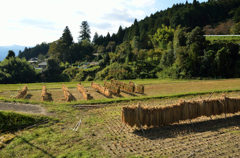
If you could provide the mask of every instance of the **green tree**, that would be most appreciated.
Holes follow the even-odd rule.
[[[239,9],[238,7],[234,13],[234,22],[236,23],[240,22],[240,6]]]
[[[71,33],[67,25],[64,30],[61,38],[59,39],[62,39],[63,42],[66,43],[67,47],[71,46],[73,43],[73,38]]]
[[[117,44],[121,44],[123,41],[124,36],[124,32],[121,26],[120,24],[120,26],[117,33],[117,37],[118,39]]]
[[[90,35],[91,33],[90,28],[87,21],[83,21],[81,24],[80,28],[80,32],[78,33],[80,33],[79,37],[79,41],[86,39],[90,40],[91,36]]]
[[[162,28],[159,28],[156,33],[152,36],[151,40],[152,42],[155,46],[155,47],[159,47],[165,49],[167,48],[167,44],[170,43],[168,42],[173,40],[174,31],[175,30],[170,27],[170,26],[168,27],[164,25],[162,25]]]
[[[140,33],[138,24],[137,19],[135,19],[133,27],[133,37],[136,36],[140,36]]]
[[[107,46],[106,48],[107,50],[111,50],[111,52],[113,52],[113,48],[114,49],[116,45],[115,41],[110,41]]]
[[[11,57],[15,57],[15,55],[14,51],[10,50],[8,52],[8,56],[7,54],[6,59],[9,59]]]
[[[92,42],[95,44],[97,44],[97,39],[98,41],[99,36],[97,32],[95,32]]]
[[[64,62],[66,61],[70,61],[71,56],[68,50],[69,50],[66,43],[64,43],[62,39],[58,39],[60,40],[55,41],[50,44],[48,54],[50,57],[51,58],[59,59],[59,60]]]
[[[201,28],[197,26],[197,27],[192,30],[192,31],[187,34],[187,39],[186,44],[189,49],[190,47],[190,45],[194,43],[196,43],[199,47],[200,50],[203,50],[205,47],[207,43],[206,44],[206,40],[204,36],[203,37],[204,33]]]
[[[182,30],[180,24],[176,29],[174,33],[173,44],[173,50],[175,58],[176,58],[176,51],[179,47],[184,46],[186,46],[186,33]]]
[[[17,57],[18,58],[12,57],[7,58],[9,59],[5,59],[1,62],[0,63],[0,82],[1,84],[20,83],[28,83],[35,82],[36,80],[36,75],[34,67],[30,66],[30,65],[26,60],[25,58],[21,59]]]
[[[141,46],[140,43],[141,45],[139,36],[134,36],[133,40],[132,41],[132,49],[134,49],[139,50]]]

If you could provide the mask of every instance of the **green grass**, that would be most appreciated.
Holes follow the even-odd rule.
[[[236,43],[240,43],[240,36],[206,36],[206,40],[211,41],[211,42],[214,41],[232,41]]]
[[[44,116],[36,115],[25,114],[21,114],[14,112],[4,111],[0,111],[0,133],[5,131],[14,130],[15,130],[19,128],[24,127],[35,124],[35,123],[39,123],[44,121],[45,120],[52,120],[52,118]]]

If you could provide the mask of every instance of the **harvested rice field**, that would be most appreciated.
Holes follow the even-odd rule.
[[[140,83],[144,85],[144,94],[138,93],[131,93],[121,90],[120,96],[112,95],[111,99],[118,98],[136,98],[156,96],[173,95],[191,93],[221,91],[223,92],[227,90],[240,90],[240,79],[229,79],[227,80],[210,80],[196,81],[168,82],[168,81],[161,83],[156,83],[156,81],[153,83],[149,83],[147,79],[142,83]],[[48,91],[51,95],[52,101],[55,103],[64,103],[67,101],[63,100],[64,94],[61,87],[61,83],[57,86],[52,87],[47,85],[46,87]],[[28,88],[27,95],[24,97],[28,100],[33,101],[41,101],[42,84],[37,87],[33,84],[27,84]],[[71,84],[69,88],[67,83],[65,84],[68,88],[70,93],[73,95],[74,101],[84,101],[85,99],[81,93],[77,89],[77,82],[76,85]],[[110,99],[99,92],[97,92],[90,86],[90,82],[87,84],[85,84],[85,88],[89,91],[90,95],[93,100],[97,100]],[[8,87],[4,87],[4,90],[0,93],[0,97],[10,98],[17,95],[17,90],[12,90],[10,91],[6,89],[13,89],[11,85],[7,85]],[[17,88],[21,90],[21,85]],[[127,83],[129,81],[124,81]]]
[[[193,95],[183,95],[180,97],[169,96],[168,98],[156,98],[140,100],[119,102],[108,104],[83,105],[79,104],[58,104],[66,102],[61,99],[64,97],[61,87],[49,89],[53,100],[52,104],[41,104],[40,106],[46,110],[46,116],[53,117],[58,121],[50,121],[44,124],[34,126],[30,128],[22,127],[15,127],[1,133],[0,127],[0,157],[145,157],[240,157],[240,113],[230,114],[223,114],[209,117],[204,116],[193,119],[158,127],[152,127],[142,126],[142,129],[135,126],[132,128],[121,122],[121,108],[125,106],[138,105],[152,107],[164,107],[169,105],[178,103],[180,99],[185,101],[204,100],[217,98],[221,97],[223,92],[228,97],[240,97],[240,79],[235,79],[231,80],[203,81],[193,81],[156,83],[145,83],[145,94],[134,93],[134,94],[121,92],[122,98],[179,94],[199,92]],[[41,89],[33,88],[29,85],[29,99],[35,101],[41,101]],[[94,99],[110,99],[97,92],[89,86],[84,85],[88,90]],[[74,86],[68,89],[78,102],[84,99]],[[5,143],[1,139],[4,135],[12,133],[15,137]],[[17,92],[4,90],[0,95],[8,97]],[[118,98],[118,96],[113,96],[113,98]],[[0,106],[5,105],[0,102]],[[26,109],[27,104],[23,104]],[[2,115],[0,110],[0,120]],[[212,91],[220,91],[217,93]]]

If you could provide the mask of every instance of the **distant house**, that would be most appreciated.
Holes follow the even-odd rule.
[[[38,67],[44,69],[47,67],[47,62],[45,61],[43,62],[38,64]]]
[[[27,61],[30,63],[37,63],[38,59],[37,57],[34,57],[30,59]]]

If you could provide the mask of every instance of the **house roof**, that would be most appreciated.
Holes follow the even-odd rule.
[[[38,64],[38,66],[46,66],[47,64],[47,62],[45,61],[43,62]]]

